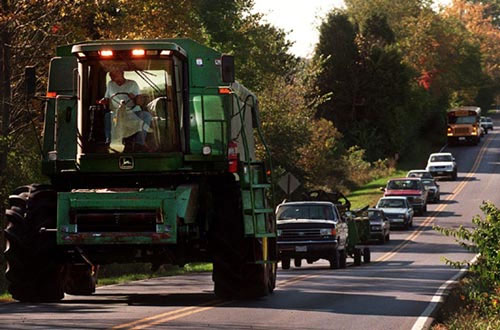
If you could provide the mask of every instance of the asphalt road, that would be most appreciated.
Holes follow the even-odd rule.
[[[432,229],[433,224],[453,227],[461,225],[470,226],[472,217],[480,213],[479,206],[483,200],[490,200],[500,206],[500,195],[497,188],[500,184],[500,127],[487,135],[478,146],[466,146],[447,148],[457,159],[459,174],[458,181],[441,181],[442,203],[430,205],[427,217],[415,217],[413,230],[391,232],[391,241],[384,245],[372,245],[372,263],[356,267],[351,264],[344,270],[330,270],[326,261],[278,272],[278,286],[273,295],[254,301],[220,301],[213,296],[211,274],[198,274],[148,280],[99,288],[94,296],[87,297],[69,296],[59,303],[37,305],[14,303],[0,305],[0,328],[5,329],[109,328],[126,329],[162,328],[175,329],[401,329],[415,329],[429,320],[422,317],[441,286],[459,272],[443,264],[443,256],[455,260],[470,260],[473,255],[464,251],[452,239],[444,237]]]

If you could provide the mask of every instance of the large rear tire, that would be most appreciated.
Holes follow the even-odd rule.
[[[256,263],[251,261],[255,259],[255,251],[260,251],[262,255],[267,254],[268,250],[264,253],[265,245],[260,238],[244,238],[241,192],[235,181],[223,185],[219,185],[214,195],[214,204],[217,208],[211,234],[212,247],[214,256],[213,265],[213,271],[214,291],[217,296],[223,298],[255,298],[265,296],[273,292],[276,282],[276,263]]]
[[[64,282],[64,268],[60,260],[56,244],[56,240],[52,232],[41,232],[41,228],[51,229],[56,228],[57,192],[47,185],[34,184],[17,188],[9,198],[10,207],[5,212],[8,224],[5,233],[7,241],[5,255],[8,264],[6,275],[8,282],[8,290],[14,299],[23,302],[52,302],[61,300],[64,296],[63,288]]]

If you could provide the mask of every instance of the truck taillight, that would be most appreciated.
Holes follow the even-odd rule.
[[[238,170],[238,146],[236,142],[231,140],[228,144],[228,159],[229,165],[228,169],[230,173],[236,173]]]

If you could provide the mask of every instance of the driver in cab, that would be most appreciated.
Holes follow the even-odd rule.
[[[140,94],[140,90],[136,81],[125,78],[123,70],[118,69],[109,72],[111,80],[108,82],[104,98],[99,103],[108,105],[110,110],[105,116],[105,133],[106,143],[111,145],[112,148],[117,149],[123,148],[123,141],[125,144],[123,152],[138,151],[148,151],[146,145],[146,137],[150,128],[152,117],[150,113],[142,109],[143,98]]]

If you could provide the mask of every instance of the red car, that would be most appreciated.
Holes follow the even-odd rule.
[[[427,196],[428,192],[422,182],[420,178],[398,178],[389,180],[385,189],[384,190],[385,192],[384,197],[393,196],[403,196],[407,197],[412,207],[417,214],[423,215],[427,210]]]

